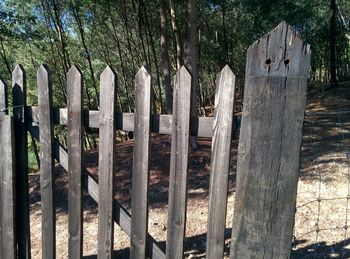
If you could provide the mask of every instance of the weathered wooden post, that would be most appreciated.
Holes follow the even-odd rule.
[[[172,127],[172,135],[171,154],[169,188],[168,215],[168,220],[166,252],[166,256],[168,259],[173,258],[183,258],[183,246],[185,233],[186,213],[187,191],[188,158],[189,156],[190,122],[191,85],[191,77],[186,68],[183,65],[177,73],[175,77],[173,104]]]
[[[146,258],[146,242],[148,227],[148,195],[149,173],[150,147],[151,123],[151,76],[145,67],[141,67],[135,78],[135,102],[134,125],[134,143],[133,162],[132,185],[132,201],[131,228],[131,234],[130,238],[131,242],[130,249],[130,258],[136,259],[138,258]]]
[[[113,217],[114,213],[113,209],[114,193],[115,150],[116,136],[115,128],[116,108],[116,74],[108,65],[101,75],[100,80],[100,102],[99,119],[100,123],[99,132],[99,191],[98,214],[98,258],[103,259],[112,258],[114,234],[114,224]]]
[[[16,248],[15,223],[15,163],[14,150],[13,127],[13,121],[11,117],[7,115],[8,113],[7,107],[8,103],[6,87],[6,83],[0,79],[0,155],[0,228],[0,258],[10,258],[8,259],[16,258],[17,253]]]
[[[71,259],[81,258],[83,253],[82,249],[83,235],[83,231],[82,220],[83,216],[82,211],[82,181],[83,137],[82,109],[83,87],[83,76],[79,69],[73,65],[67,73],[67,85],[68,101],[67,105],[68,109],[68,143],[67,147],[68,153],[68,174],[69,178],[68,201],[68,230],[69,234],[68,255]]]
[[[0,220],[0,258],[15,259],[17,254],[15,234],[15,163],[14,150],[13,127],[12,117],[8,115],[0,115],[0,180]]]
[[[283,21],[271,32],[250,46],[247,53],[247,63],[243,113],[238,152],[237,179],[237,185],[232,234],[232,240],[230,258],[290,258],[290,253],[294,220],[299,164],[299,159],[302,136],[302,129],[306,98],[307,82],[309,73],[310,55],[309,45],[305,44],[298,34]]]
[[[206,256],[209,259],[222,258],[224,253],[224,234],[226,222],[227,195],[228,187],[228,181],[230,158],[231,138],[232,132],[233,110],[235,86],[235,76],[229,67],[226,65],[218,75],[216,83],[215,106],[213,128],[213,132],[211,162],[212,163],[211,172],[209,194],[209,205]]]
[[[42,257],[47,259],[52,258],[56,258],[56,232],[54,192],[54,173],[53,142],[54,138],[53,125],[53,113],[52,86],[51,73],[46,65],[41,65],[37,72],[38,98],[39,117],[40,137],[40,179],[41,195],[42,217]]]
[[[26,126],[25,108],[26,104],[26,74],[22,65],[16,65],[12,75],[13,112],[14,120],[14,132],[16,165],[16,213],[16,236],[18,244],[18,257],[22,258],[31,259],[30,229],[29,222],[29,201],[28,178],[28,145]]]

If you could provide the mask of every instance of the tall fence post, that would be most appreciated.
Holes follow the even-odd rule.
[[[112,258],[114,229],[113,213],[114,189],[115,149],[116,139],[115,125],[116,111],[116,74],[108,65],[101,75],[100,80],[100,105],[99,116],[100,120],[99,135],[99,191],[98,214],[98,259]]]
[[[16,259],[16,254],[15,225],[15,167],[13,128],[13,124],[12,117],[5,115],[0,115],[0,180],[0,231],[0,258],[12,259]]]
[[[68,240],[68,255],[70,259],[78,259],[82,257],[83,252],[82,250],[83,234],[82,217],[83,219],[82,208],[82,177],[83,135],[82,112],[82,100],[83,96],[82,92],[83,86],[83,79],[82,74],[78,68],[73,65],[67,73],[68,113],[68,138],[67,142],[68,158],[68,178],[69,183],[68,192],[68,229],[69,235]]]
[[[183,249],[185,232],[186,216],[187,188],[188,163],[190,131],[190,116],[191,94],[191,77],[186,68],[183,65],[177,73],[175,78],[173,104],[172,127],[172,134],[171,155],[170,168],[169,191],[167,240],[166,249],[166,258],[183,258]]]
[[[39,118],[40,136],[40,178],[41,196],[42,218],[42,258],[56,258],[56,243],[55,218],[54,191],[54,179],[53,170],[54,166],[53,151],[53,110],[51,73],[45,65],[41,65],[37,73],[38,97]]]
[[[222,258],[224,253],[224,234],[226,223],[227,195],[228,187],[228,179],[230,160],[230,153],[232,132],[233,112],[235,85],[235,76],[228,66],[225,66],[218,75],[216,83],[216,89],[214,113],[212,146],[211,159],[211,171],[209,191],[209,204],[208,221],[206,255],[208,259]]]
[[[26,126],[25,108],[26,104],[26,75],[24,69],[21,65],[17,65],[12,74],[13,111],[14,121],[14,132],[16,165],[16,227],[17,234],[16,236],[18,244],[18,254],[19,258],[23,258],[30,259],[31,257],[30,232],[29,219],[29,201],[28,178],[28,157],[27,148],[28,144]]]
[[[136,75],[135,82],[135,93],[134,134],[133,168],[132,175],[132,192],[131,207],[132,211],[131,216],[131,234],[130,257],[134,259],[139,258],[145,258],[146,244],[146,239],[148,227],[148,194],[149,172],[150,148],[151,120],[151,77],[145,67],[142,67]]]
[[[271,32],[250,46],[247,52],[246,80],[244,92],[244,102],[238,154],[237,175],[237,186],[233,222],[230,258],[290,258],[292,232],[294,221],[300,150],[302,138],[302,128],[305,108],[307,84],[311,54],[308,46],[293,29],[283,21]]]

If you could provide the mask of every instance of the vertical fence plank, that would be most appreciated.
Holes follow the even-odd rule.
[[[299,163],[300,148],[302,139],[302,129],[306,98],[307,82],[310,60],[309,46],[283,21],[276,29],[249,47],[247,54],[246,78],[242,122],[238,152],[237,179],[237,188],[233,222],[231,252],[230,258],[289,258],[290,254],[295,208]]]
[[[78,68],[73,65],[70,69],[67,74],[68,111],[68,137],[67,141],[68,157],[68,175],[69,179],[68,200],[68,221],[69,219],[68,227],[69,235],[68,256],[72,259],[77,259],[82,257],[82,208],[82,159],[83,145],[82,108],[82,99],[83,79],[82,74]]]
[[[42,258],[56,258],[56,250],[55,239],[56,235],[55,230],[55,218],[54,191],[54,179],[53,170],[54,166],[53,151],[53,110],[51,73],[46,65],[41,65],[37,73],[38,97],[39,118],[40,134],[40,175],[41,197],[42,219]]]
[[[6,84],[0,77],[0,116],[2,115],[6,115],[7,113],[7,103],[8,99],[7,98],[7,93]],[[0,251],[2,251],[2,224],[0,223]],[[1,186],[0,187],[0,205],[3,201],[2,200],[2,186]],[[2,177],[3,173],[0,173],[0,186],[1,184],[2,182]],[[2,215],[1,211],[3,210],[0,210],[0,222],[3,222],[2,221]],[[0,134],[0,142],[1,140],[2,134],[1,136]],[[1,144],[0,147],[1,149]],[[1,167],[1,163],[0,165]],[[1,256],[1,252],[0,254]]]
[[[12,74],[12,88],[13,100],[14,132],[16,159],[16,211],[16,229],[17,233],[16,234],[18,244],[18,254],[19,258],[31,258],[30,243],[29,209],[28,180],[28,162],[27,143],[26,120],[24,111],[26,103],[26,75],[24,69],[21,65],[16,65],[16,66]]]
[[[130,258],[137,258],[141,259],[145,258],[146,244],[146,236],[148,228],[148,193],[149,171],[150,149],[150,138],[151,116],[151,77],[145,67],[142,67],[136,75],[135,82],[135,93],[134,140],[133,163],[132,186],[132,199],[131,207],[132,211],[131,218],[131,254]]]
[[[8,100],[7,95],[7,91],[6,82],[4,81],[0,78],[0,115],[2,115],[7,114]]]
[[[184,65],[177,73],[175,77],[173,105],[172,126],[171,160],[170,165],[169,194],[168,211],[168,226],[166,250],[166,254],[167,258],[183,258],[183,245],[185,232],[186,214],[187,190],[188,159],[189,153],[190,121],[191,80],[191,77]]]
[[[228,178],[230,159],[230,153],[232,129],[233,117],[233,110],[235,83],[235,76],[228,66],[225,66],[218,76],[216,83],[215,109],[213,125],[213,130],[211,164],[211,171],[209,193],[209,207],[208,220],[206,256],[209,259],[222,258],[224,250],[224,235],[226,219]]]
[[[116,113],[115,109],[116,97],[116,76],[113,70],[108,65],[101,75],[100,80],[100,106],[99,115],[100,119],[99,136],[99,188],[98,219],[98,258],[112,258],[113,244],[113,232],[114,228],[113,213],[114,188],[115,150],[115,121]]]
[[[1,178],[0,185],[0,220],[1,218],[0,227],[0,258],[12,259],[16,258],[15,222],[15,175],[14,148],[13,129],[12,118],[7,115],[0,115],[0,174]]]

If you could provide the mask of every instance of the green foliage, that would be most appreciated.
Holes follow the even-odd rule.
[[[99,76],[107,63],[118,72],[118,109],[125,111],[133,111],[133,100],[134,76],[139,67],[145,62],[149,64],[153,76],[154,93],[159,107],[165,104],[164,85],[156,79],[163,76],[160,67],[160,28],[159,1],[151,0],[147,1],[99,0],[95,1],[79,0],[45,0],[41,1],[27,0],[5,0],[0,3],[0,75],[10,83],[11,71],[16,63],[22,63],[27,71],[28,85],[28,104],[37,104],[36,87],[36,70],[41,63],[45,63],[52,69],[54,86],[54,101],[56,106],[66,106],[66,72],[72,64],[77,64],[84,72],[85,92],[85,105],[90,108],[97,108],[98,104]],[[197,21],[199,40],[199,78],[200,94],[206,105],[210,104],[214,94],[213,87],[215,75],[224,64],[229,64],[239,79],[244,78],[245,62],[245,52],[249,45],[276,26],[280,21],[285,20],[295,28],[311,44],[313,52],[312,67],[313,79],[319,79],[329,68],[329,1],[287,0],[282,1],[272,0],[244,0],[240,1],[226,0],[198,0],[198,17]],[[350,2],[346,0],[338,0],[337,46],[339,69],[349,73],[350,31]],[[176,1],[176,14],[182,36],[184,38],[186,27],[186,1]],[[171,73],[175,73],[176,52],[169,14],[168,19],[168,30]]]

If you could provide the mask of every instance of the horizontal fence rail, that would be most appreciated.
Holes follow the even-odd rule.
[[[42,211],[42,255],[46,258],[56,258],[56,225],[54,197],[55,188],[54,159],[68,172],[68,257],[80,259],[83,254],[83,213],[82,195],[84,189],[98,205],[98,258],[112,258],[114,238],[114,221],[130,236],[131,258],[183,258],[186,228],[188,180],[191,136],[211,138],[212,143],[206,252],[206,258],[223,258],[231,145],[238,119],[233,116],[235,76],[227,65],[217,76],[214,117],[191,117],[191,90],[193,78],[184,66],[175,74],[172,115],[151,114],[152,100],[152,79],[147,67],[141,67],[135,78],[135,113],[116,112],[116,102],[118,94],[117,75],[108,65],[100,76],[100,110],[83,110],[84,81],[82,72],[74,64],[67,74],[67,108],[53,108],[52,83],[50,71],[44,64],[38,69],[38,107],[26,105],[26,79],[23,67],[19,65],[14,69],[12,86],[13,116],[7,115],[8,107],[5,83],[0,80],[0,149],[5,155],[0,156],[0,220],[0,241],[1,257],[12,258],[31,258],[30,239],[29,209],[27,132],[40,143],[40,175]],[[310,55],[309,48],[287,24],[281,23],[275,30],[255,43],[248,49],[246,81],[238,155],[236,201],[232,227],[231,258],[289,258],[290,252],[296,196],[297,171],[298,166]],[[167,237],[165,253],[148,231],[148,195],[152,132],[171,135]],[[131,203],[131,215],[115,198],[115,156],[118,152],[116,144],[116,130],[135,131],[134,140]],[[98,180],[94,179],[83,165],[85,128],[99,128],[99,166]],[[54,135],[54,124],[67,126],[67,147],[63,146]],[[11,147],[5,150],[4,145]]]
[[[191,119],[191,135],[194,136],[212,138],[213,134],[213,117],[196,117]],[[172,130],[172,115],[158,114],[151,114],[151,129],[152,133],[166,134],[170,135]],[[126,113],[116,112],[116,129],[126,131],[134,131],[134,113]],[[83,123],[86,128],[99,128],[99,111],[95,110],[86,111],[86,109],[83,113]],[[53,107],[53,122],[58,125],[68,125],[67,108],[61,108]],[[26,106],[27,118],[34,123],[38,123],[38,107],[34,106]],[[232,122],[233,129],[237,129],[236,120],[235,118]]]

